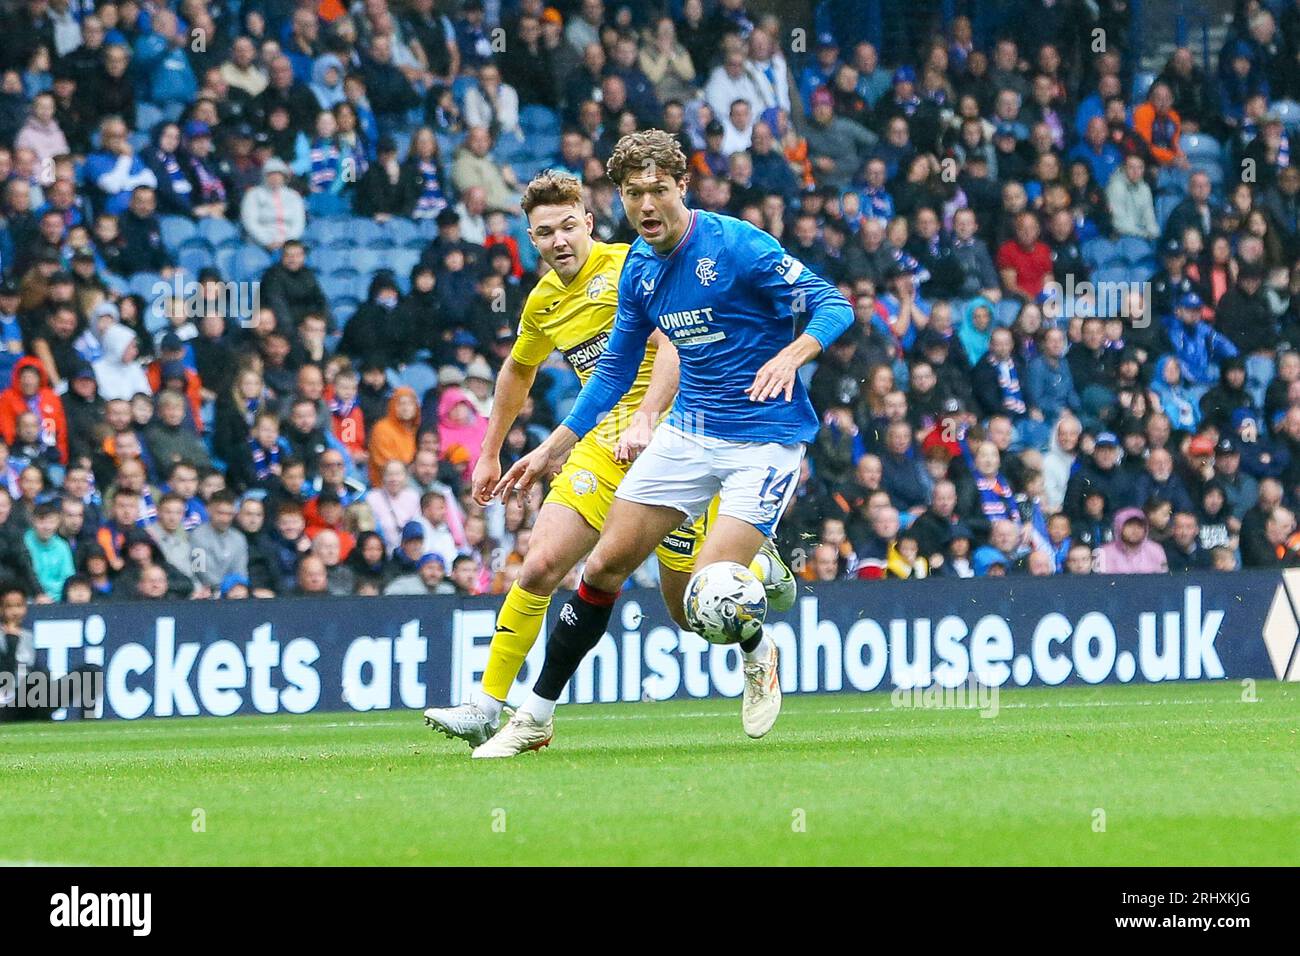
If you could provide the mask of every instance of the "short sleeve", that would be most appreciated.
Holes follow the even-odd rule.
[[[555,348],[554,342],[538,325],[530,308],[526,305],[521,318],[516,341],[511,349],[511,357],[517,364],[525,366],[536,366],[544,362]]]

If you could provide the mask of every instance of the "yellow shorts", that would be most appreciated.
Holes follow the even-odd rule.
[[[575,445],[565,465],[553,481],[545,501],[559,503],[578,513],[594,529],[601,531],[617,488],[631,463],[619,463],[611,452],[594,441],[584,438]],[[686,521],[666,537],[656,550],[661,566],[673,570],[689,573],[693,570],[695,557],[718,507],[716,497],[709,510],[694,520]]]

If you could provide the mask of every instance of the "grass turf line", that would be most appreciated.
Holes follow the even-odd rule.
[[[6,861],[104,865],[484,864],[1297,865],[1300,856],[1300,686],[1259,682],[1256,703],[1244,703],[1241,685],[1202,683],[1006,690],[996,718],[983,718],[976,710],[895,709],[887,693],[787,697],[781,721],[766,740],[748,741],[740,729],[738,700],[560,707],[551,749],[511,761],[471,762],[465,746],[431,734],[414,711],[0,726],[0,843]],[[194,832],[195,810],[202,810],[206,832]]]

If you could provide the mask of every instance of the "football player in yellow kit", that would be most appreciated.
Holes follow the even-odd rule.
[[[541,630],[552,595],[566,575],[595,546],[616,490],[632,460],[649,442],[654,426],[675,399],[678,381],[677,355],[660,332],[654,333],[632,387],[599,426],[576,444],[551,486],[533,528],[528,554],[500,609],[480,689],[459,706],[425,710],[425,722],[434,729],[477,747],[497,731],[507,694]],[[539,366],[558,348],[585,384],[603,350],[617,313],[619,277],[629,246],[593,240],[593,217],[584,206],[581,182],[569,175],[546,170],[529,184],[522,198],[531,240],[550,270],[530,293],[521,315],[518,338],[497,379],[492,414],[472,481],[474,500],[486,505],[501,475],[500,449],[530,390]],[[682,606],[696,551],[710,518],[706,516],[671,533],[657,549],[662,594],[675,623],[689,631]],[[767,585],[770,605],[779,611],[792,605],[797,584],[774,550],[769,548]]]

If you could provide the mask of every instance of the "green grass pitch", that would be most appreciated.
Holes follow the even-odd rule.
[[[742,737],[737,700],[561,707],[551,749],[510,761],[470,762],[466,747],[428,732],[416,712],[0,726],[0,859],[7,863],[118,865],[399,864],[622,864],[1297,865],[1300,855],[1300,686],[1260,682],[1250,703],[1237,683],[1008,690],[1000,694],[998,716],[986,719],[973,709],[902,709],[886,694],[788,697],[776,730],[761,742]]]

